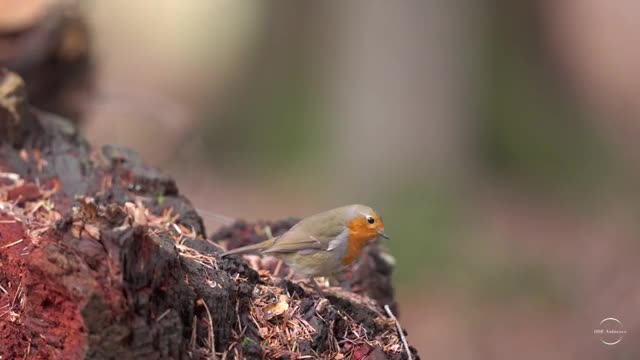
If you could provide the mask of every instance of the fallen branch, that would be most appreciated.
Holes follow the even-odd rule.
[[[390,305],[385,304],[384,309],[389,317],[393,319],[397,328],[398,332],[406,351],[408,358],[408,360],[413,360],[413,357],[407,341],[402,328],[399,322],[391,310],[389,306]]]

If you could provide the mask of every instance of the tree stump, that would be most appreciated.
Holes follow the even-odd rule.
[[[274,259],[247,257],[252,266],[240,256],[220,257],[222,246],[233,247],[264,239],[266,225],[276,234],[286,231],[296,220],[250,223],[238,222],[207,238],[201,218],[170,177],[146,165],[132,151],[109,146],[94,151],[70,123],[59,117],[29,107],[23,80],[12,72],[0,71],[0,358],[73,359],[144,359],[255,358],[408,359],[394,322],[381,309],[385,303],[396,309],[390,281],[392,258],[374,245],[349,274],[355,293],[334,288],[326,299],[295,283],[274,275]],[[288,271],[280,266],[278,272],[284,274]]]

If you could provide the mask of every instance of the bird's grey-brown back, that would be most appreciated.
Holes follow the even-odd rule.
[[[347,224],[347,221],[352,218],[351,214],[353,213],[353,205],[350,205],[336,208],[310,216],[298,223],[294,228],[298,228],[307,234],[313,234],[321,242],[325,243],[339,235],[344,229]]]
[[[326,250],[330,247],[330,243],[342,234],[346,230],[345,215],[351,210],[347,207],[340,207],[310,216],[302,220],[288,231],[276,239],[271,247],[263,251],[263,253],[288,253],[298,251],[302,251],[307,254],[309,251]]]
[[[330,276],[342,270],[342,260],[346,251],[348,236],[347,222],[356,214],[353,205],[348,205],[323,212],[306,218],[299,223],[277,240],[273,247],[277,249],[279,240],[281,246],[289,242],[298,242],[301,238],[312,239],[310,247],[293,252],[278,254],[297,272],[310,276]],[[318,247],[312,247],[314,242]]]

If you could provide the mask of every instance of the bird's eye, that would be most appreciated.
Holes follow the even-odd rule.
[[[369,224],[373,224],[375,221],[373,217],[369,216],[367,216],[367,220]]]

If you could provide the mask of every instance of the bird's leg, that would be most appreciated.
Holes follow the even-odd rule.
[[[316,282],[313,277],[309,276],[308,279],[310,283],[310,284],[318,294],[321,297],[326,297],[325,293],[323,291]]]
[[[353,284],[352,280],[350,276],[346,276],[343,272],[343,274],[337,274],[333,276],[334,284],[338,287],[345,291],[349,292],[353,292],[353,289],[352,284]]]
[[[270,239],[274,238],[273,237],[270,226],[267,225],[266,227],[265,225],[264,232],[267,237],[267,240]]]
[[[345,277],[345,278],[340,279],[340,285],[342,289],[349,292],[353,292],[352,281],[351,279]]]
[[[279,276],[279,275],[283,261],[280,259],[278,257],[276,266],[273,272],[273,276]],[[265,234],[267,237],[267,239],[273,239],[272,231],[271,230],[270,226],[266,225],[264,229]]]
[[[281,269],[282,263],[283,263],[281,259],[278,259],[278,261],[274,270],[273,275],[274,276],[278,277]]]
[[[288,269],[288,272],[284,278],[289,281],[293,281],[296,275],[295,274],[291,269]]]

